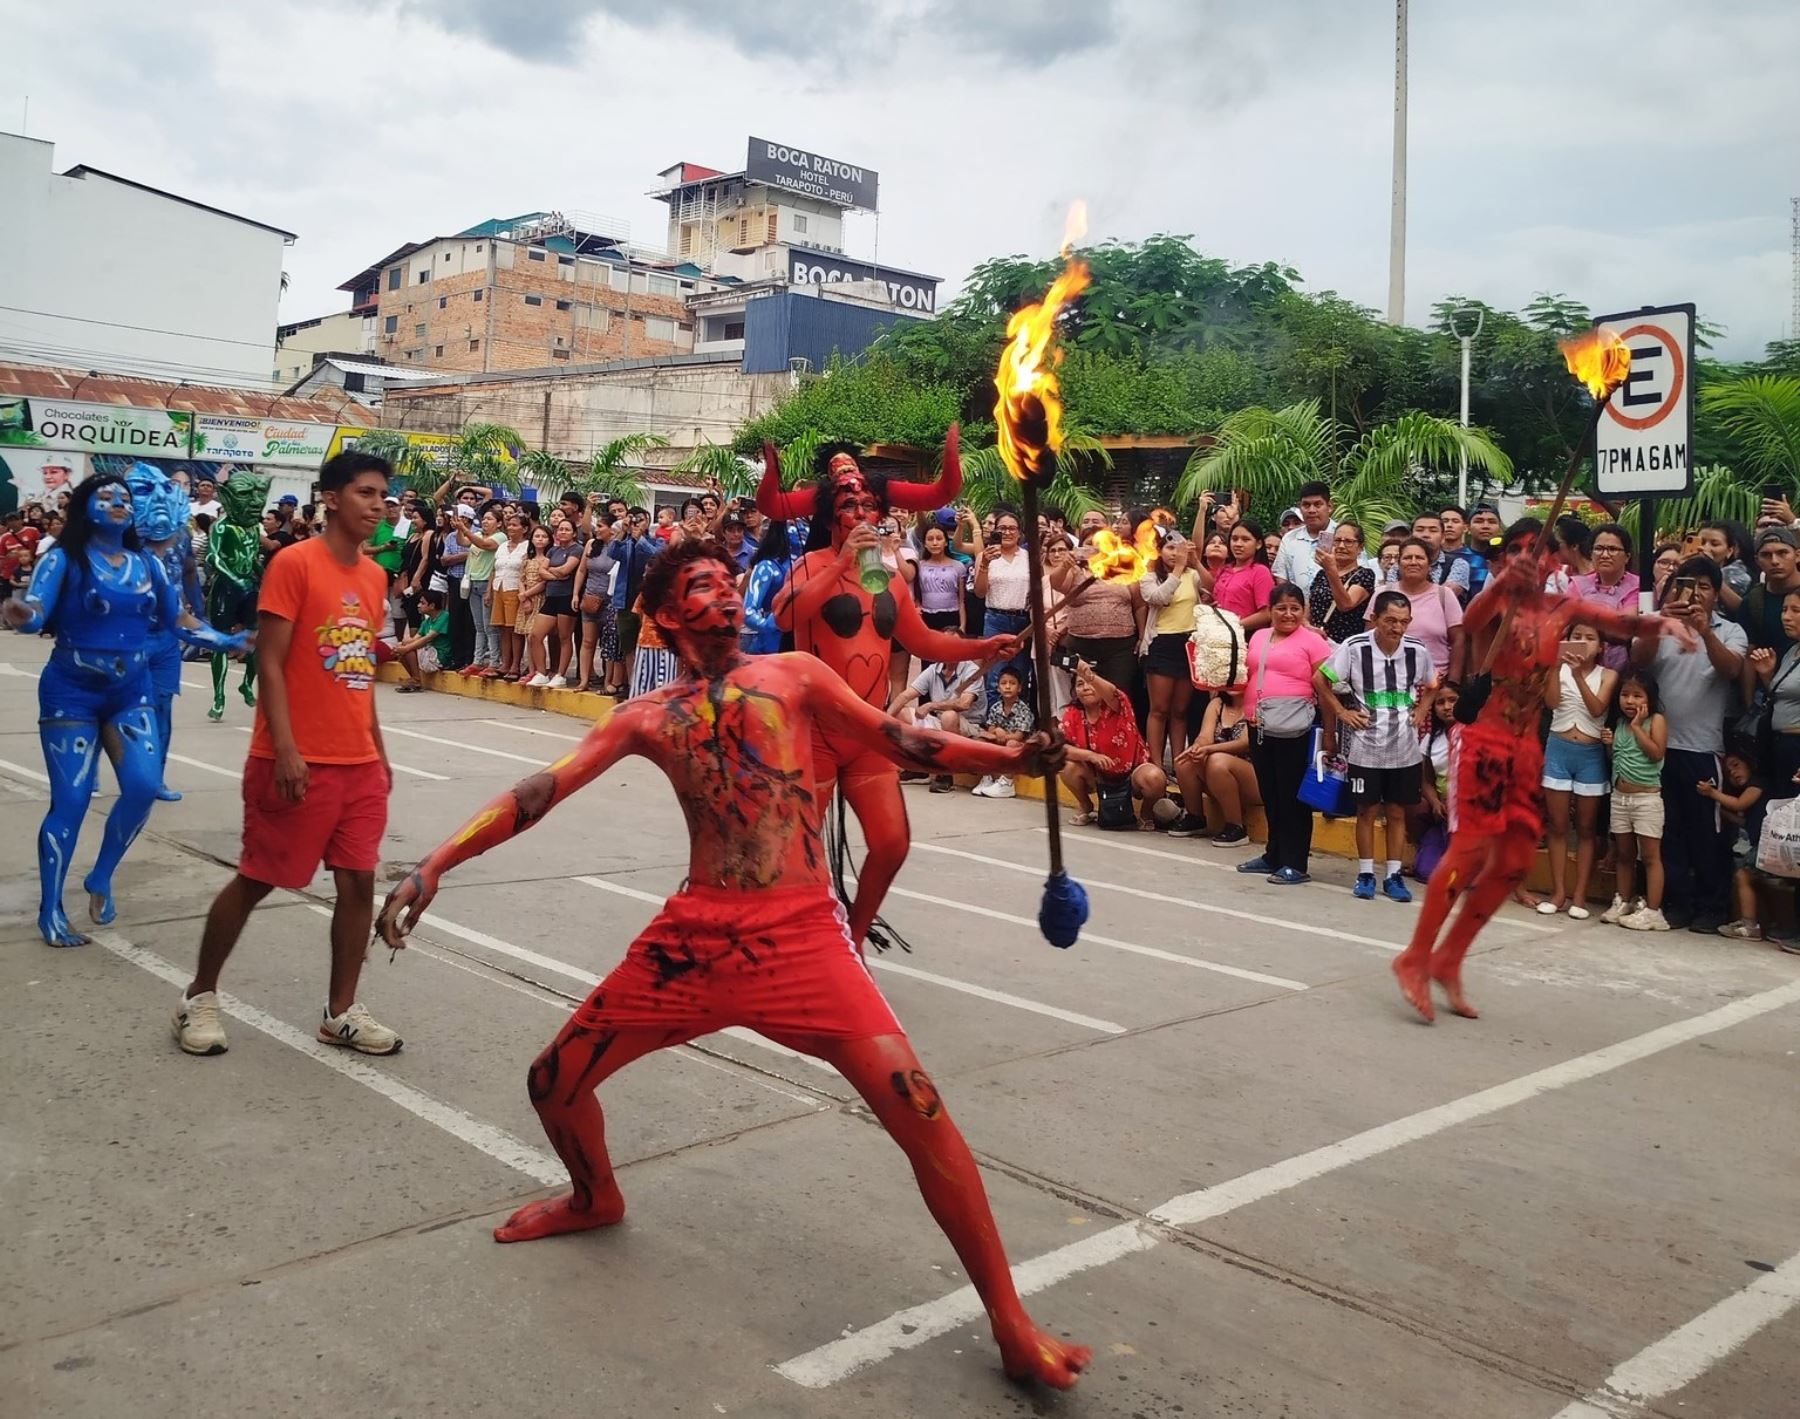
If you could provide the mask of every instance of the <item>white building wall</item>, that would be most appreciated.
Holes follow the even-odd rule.
[[[281,234],[93,174],[74,179],[54,173],[52,144],[0,132],[0,308],[0,350],[43,361],[214,383],[270,385],[285,241]]]
[[[313,370],[315,354],[335,353],[372,352],[374,347],[374,317],[345,311],[334,313],[278,341],[273,370],[275,383],[285,388]]]

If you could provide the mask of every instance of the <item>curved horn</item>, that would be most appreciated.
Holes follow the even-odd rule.
[[[887,500],[891,509],[918,512],[932,511],[951,504],[960,493],[963,483],[959,449],[960,438],[959,423],[952,422],[947,435],[941,472],[938,478],[930,484],[890,481],[887,486]]]
[[[781,472],[778,452],[773,442],[764,442],[764,471],[756,495],[757,508],[768,518],[784,521],[809,515],[813,509],[813,496],[810,490],[803,488],[784,491],[781,486]]]

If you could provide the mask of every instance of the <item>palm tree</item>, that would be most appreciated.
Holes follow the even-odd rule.
[[[1356,436],[1350,427],[1322,412],[1318,398],[1273,410],[1257,406],[1241,410],[1224,420],[1212,446],[1195,451],[1177,487],[1177,501],[1192,503],[1205,490],[1243,489],[1256,508],[1272,510],[1295,504],[1301,483],[1318,480],[1331,486],[1335,512],[1369,527],[1412,515],[1420,498],[1420,477],[1429,470],[1451,470],[1465,454],[1470,468],[1503,485],[1512,476],[1512,463],[1484,429],[1463,428],[1453,420],[1415,411]]]
[[[621,498],[633,505],[647,505],[645,485],[629,465],[640,464],[649,450],[668,446],[669,440],[662,435],[650,433],[634,433],[615,438],[595,451],[586,465],[577,472],[573,486],[583,493],[598,491],[609,497]]]
[[[518,459],[526,452],[526,441],[518,431],[504,424],[485,422],[470,422],[454,437],[448,459],[448,470],[457,482],[496,486],[516,492],[520,485]]]
[[[1700,396],[1707,411],[1716,415],[1724,431],[1742,448],[1746,467],[1736,471],[1761,483],[1781,482],[1790,488],[1800,485],[1800,376],[1759,375],[1707,385]]]
[[[400,488],[411,487],[428,493],[442,481],[444,469],[441,462],[398,430],[374,429],[356,436],[355,451],[372,454],[387,461],[393,471],[393,483]]]
[[[728,446],[715,444],[704,439],[689,455],[673,466],[672,472],[700,475],[710,486],[715,486],[727,497],[745,496],[754,492],[761,470],[738,455]]]
[[[1065,430],[1063,446],[1054,476],[1041,492],[1041,504],[1061,508],[1071,523],[1079,520],[1086,512],[1105,509],[1104,500],[1081,479],[1081,471],[1091,463],[1110,470],[1113,462],[1111,454],[1095,437],[1079,430]],[[1012,476],[996,445],[963,452],[962,457],[964,488],[961,497],[979,517],[1003,504],[1018,506],[1020,485]]]

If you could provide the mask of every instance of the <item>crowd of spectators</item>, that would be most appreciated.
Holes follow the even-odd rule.
[[[1442,852],[1453,817],[1450,790],[1456,693],[1472,659],[1462,617],[1509,543],[1495,506],[1445,507],[1373,529],[1335,516],[1328,486],[1310,482],[1268,528],[1240,500],[1205,494],[1186,536],[1165,508],[1086,513],[1074,527],[1053,507],[1029,530],[1010,507],[978,516],[965,505],[879,524],[884,563],[908,585],[928,626],[972,637],[1017,632],[1028,625],[1031,534],[1042,542],[1052,710],[1071,745],[1064,776],[1081,824],[1208,838],[1216,848],[1252,850],[1252,814],[1260,808],[1267,834],[1239,869],[1285,885],[1308,881],[1316,813],[1303,790],[1322,762],[1339,764],[1345,793],[1335,811],[1355,816],[1357,898],[1410,899],[1403,866],[1410,842],[1423,866]],[[1800,518],[1775,498],[1752,529],[1720,520],[1653,548],[1653,603],[1692,626],[1698,649],[1654,637],[1612,642],[1591,626],[1572,627],[1546,695],[1544,795],[1550,893],[1535,909],[1586,919],[1596,873],[1609,869],[1619,888],[1600,920],[1643,931],[1683,927],[1748,939],[1768,935],[1773,878],[1756,868],[1756,841],[1770,806],[1800,793]],[[422,693],[432,671],[624,697],[649,692],[676,676],[675,659],[637,607],[644,571],[663,549],[691,536],[719,540],[742,576],[745,651],[761,655],[793,646],[774,618],[775,598],[806,538],[806,524],[766,521],[750,499],[707,488],[677,507],[652,510],[595,492],[540,503],[449,481],[429,496],[402,489],[364,550],[388,573],[387,651],[407,672],[401,692]],[[922,664],[895,646],[888,708],[906,720],[1005,742],[1035,729],[1034,663],[1026,652],[1003,664]],[[1554,561],[1546,586],[1629,609],[1640,602],[1632,536],[1623,525],[1562,516],[1545,536]],[[7,516],[0,532],[0,571],[17,587],[60,530],[55,505],[32,504]],[[322,512],[287,494],[264,514],[261,545],[269,557],[323,529]],[[1094,574],[1098,547],[1131,548],[1146,521],[1157,529],[1151,562],[1122,576]],[[1210,636],[1234,647],[1238,675],[1201,684],[1194,649]],[[204,478],[192,486],[194,547],[201,566],[218,499]],[[989,777],[971,790],[978,797],[1013,797],[1011,780]],[[948,777],[915,775],[935,792],[955,791]]]

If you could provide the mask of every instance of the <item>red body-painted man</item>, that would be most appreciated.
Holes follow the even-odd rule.
[[[689,541],[662,555],[643,581],[643,609],[672,641],[685,669],[678,682],[621,706],[572,753],[498,797],[424,861],[388,898],[377,929],[389,946],[401,947],[449,868],[511,838],[623,757],[640,754],[662,769],[675,789],[692,833],[688,885],[671,900],[531,1066],[527,1088],[550,1141],[571,1173],[572,1193],[522,1207],[494,1233],[499,1241],[522,1241],[617,1223],[626,1209],[608,1157],[596,1087],[632,1059],[738,1024],[832,1064],[852,1083],[907,1156],[930,1211],[945,1231],[984,1302],[1009,1375],[1068,1388],[1088,1362],[1089,1350],[1060,1342],[1038,1328],[1022,1307],[974,1159],[852,942],[829,880],[812,780],[815,725],[845,744],[925,771],[1054,772],[1062,756],[1058,738],[1041,733],[1023,745],[1000,746],[902,725],[853,696],[838,676],[807,655],[743,656],[738,644],[742,610],[729,557],[717,544]]]
[[[894,576],[885,590],[873,594],[862,586],[858,573],[859,555],[880,545],[874,525],[891,509],[927,511],[947,504],[960,491],[959,430],[952,424],[946,442],[942,478],[932,485],[889,482],[862,469],[851,449],[834,444],[821,451],[822,473],[816,488],[782,491],[776,450],[765,446],[765,470],[757,504],[768,517],[812,516],[807,553],[797,561],[775,603],[777,625],[794,634],[796,649],[815,655],[836,672],[860,699],[878,709],[886,708],[893,641],[924,661],[982,661],[1015,654],[1020,641],[1011,635],[968,640],[926,627],[901,575]],[[822,813],[836,785],[862,826],[867,848],[849,918],[853,940],[861,944],[909,849],[909,827],[896,766],[861,742],[815,728],[815,784]]]
[[[1676,622],[1543,590],[1551,566],[1533,553],[1541,523],[1527,518],[1509,528],[1488,587],[1469,604],[1463,623],[1479,654],[1487,654],[1483,634],[1505,636],[1491,660],[1492,689],[1474,722],[1460,728],[1453,757],[1449,849],[1432,874],[1412,940],[1392,965],[1404,996],[1428,1022],[1435,1018],[1431,989],[1434,982],[1444,990],[1453,1014],[1478,1018],[1461,985],[1461,963],[1479,931],[1523,881],[1538,850],[1544,828],[1541,781],[1544,749],[1538,733],[1547,682],[1562,662],[1562,641],[1572,623],[1586,623],[1619,640],[1646,633],[1670,634],[1691,643],[1692,633]],[[1445,930],[1453,905],[1461,908]]]

